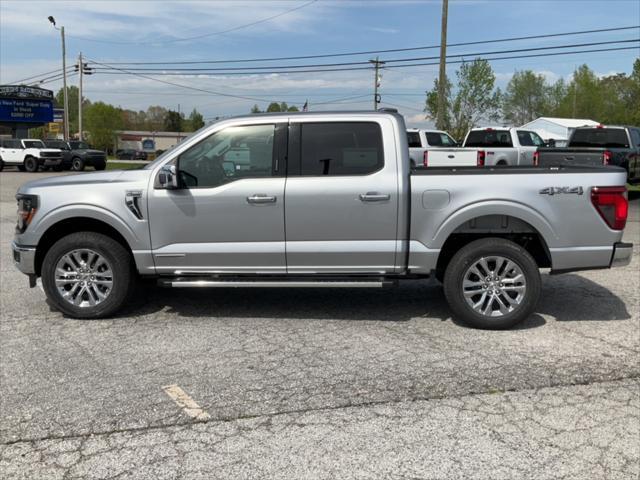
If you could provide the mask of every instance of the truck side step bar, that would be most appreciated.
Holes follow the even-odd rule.
[[[396,282],[388,280],[378,279],[364,279],[360,280],[356,279],[335,280],[309,279],[275,279],[271,280],[233,279],[205,279],[204,278],[175,278],[159,279],[157,283],[161,286],[179,288],[245,288],[250,287],[271,288],[381,288],[394,286]]]

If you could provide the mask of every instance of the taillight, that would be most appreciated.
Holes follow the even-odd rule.
[[[477,166],[485,166],[485,151],[481,150],[480,149],[477,153]]]
[[[609,151],[605,150],[603,153],[603,164],[606,165],[610,165],[611,163],[612,157],[613,155],[611,151]]]
[[[424,167],[428,167],[428,151],[424,151],[423,156],[423,165]]]
[[[537,151],[535,151],[533,155],[533,166],[539,166],[539,152]]]
[[[628,214],[628,208],[627,191],[626,187],[593,187],[591,190],[591,199],[592,203],[600,215],[610,228],[614,230],[623,230],[625,226]]]

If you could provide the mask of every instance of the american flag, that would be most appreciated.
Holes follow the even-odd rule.
[[[304,112],[308,112],[308,100],[306,100],[304,106],[303,104],[302,111]]]

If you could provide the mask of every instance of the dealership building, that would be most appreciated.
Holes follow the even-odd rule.
[[[27,138],[29,134],[29,129],[44,126],[54,121],[54,98],[51,90],[23,85],[0,85],[0,135],[15,138]]]

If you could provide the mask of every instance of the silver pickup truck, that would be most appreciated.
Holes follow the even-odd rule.
[[[536,308],[541,288],[540,268],[550,268],[552,273],[626,265],[630,261],[633,245],[621,243],[628,208],[624,170],[617,168],[436,168],[410,172],[406,131],[402,116],[392,111],[368,112],[277,113],[228,119],[205,127],[142,169],[52,177],[26,183],[17,191],[18,219],[13,249],[15,263],[34,287],[39,276],[50,303],[70,317],[91,318],[109,316],[125,305],[138,277],[155,277],[163,287],[383,287],[432,275],[444,282],[444,292],[455,316],[478,328],[508,328],[528,317]]]

